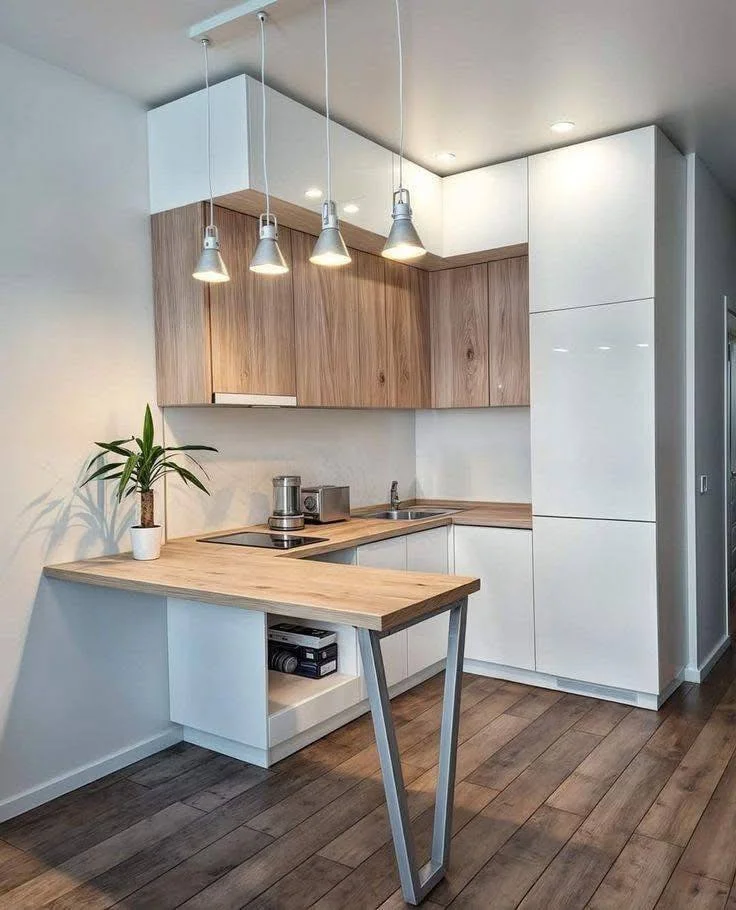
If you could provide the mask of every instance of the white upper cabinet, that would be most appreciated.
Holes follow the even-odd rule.
[[[651,298],[655,296],[655,169],[657,129],[649,127],[544,153],[529,158],[530,312],[537,312]]]
[[[443,255],[447,257],[527,243],[528,239],[528,169],[527,158],[481,168],[444,178],[442,182],[443,198]]]
[[[206,98],[203,90],[148,112],[150,203],[152,212],[167,210],[207,198],[209,192],[206,147]],[[326,193],[326,137],[324,116],[268,88],[267,149],[271,195],[289,203],[319,212],[322,201],[305,198],[306,189],[317,188]],[[246,76],[239,76],[212,87],[212,133],[213,189],[215,197],[246,190],[265,191],[262,154],[262,109],[259,83]],[[331,124],[334,194],[340,219],[375,233],[386,235],[390,226],[393,153],[336,123]],[[344,205],[357,206],[357,211],[345,212]]]
[[[532,501],[535,515],[655,521],[655,384],[654,301],[646,300],[531,315],[531,361]]]

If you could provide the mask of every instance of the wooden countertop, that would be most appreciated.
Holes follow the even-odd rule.
[[[47,567],[43,571],[46,576],[67,581],[266,611],[278,605],[287,605],[291,616],[312,621],[334,621],[384,632],[420,616],[431,613],[481,588],[477,578],[368,568],[309,561],[308,557],[453,523],[525,528],[531,527],[531,509],[523,504],[432,502],[433,507],[460,508],[455,514],[414,521],[392,521],[355,517],[348,521],[330,525],[309,525],[300,533],[306,536],[325,538],[324,542],[290,551],[277,551],[203,543],[195,537],[172,541],[163,547],[160,560],[136,561],[127,553]],[[264,526],[256,526],[241,530],[263,530]],[[430,506],[427,500],[416,504]]]

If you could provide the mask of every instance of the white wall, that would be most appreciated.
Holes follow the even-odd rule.
[[[0,124],[0,197],[4,216],[0,220],[0,421],[3,431],[0,501],[3,505],[0,545],[0,819],[102,773],[83,769],[138,744],[156,750],[169,729],[164,609],[160,599],[129,596],[42,579],[42,565],[114,551],[123,544],[129,517],[107,507],[100,487],[80,494],[74,485],[95,440],[121,436],[138,427],[146,400],[154,400],[151,276],[147,215],[145,115],[129,102],[69,74],[0,46]]]
[[[721,189],[702,162],[694,155],[688,155],[688,268],[688,367],[690,392],[689,411],[689,549],[691,634],[690,664],[699,668],[727,633],[725,551],[724,406],[725,330],[724,294],[731,296],[732,306],[736,305],[736,205]],[[702,496],[696,492],[697,479],[702,473],[709,476],[709,492]]]
[[[410,411],[377,411],[210,408],[168,408],[165,415],[167,444],[203,443],[217,446],[219,453],[202,461],[211,477],[211,498],[191,490],[175,480],[167,482],[167,536],[171,538],[265,521],[272,508],[272,476],[283,473],[301,474],[303,486],[319,483],[350,484],[352,507],[387,502],[391,480],[398,480],[401,497],[414,496],[415,464],[414,414]]]
[[[424,498],[441,498],[489,501],[531,502],[530,425],[529,408],[494,408],[484,409],[416,411],[416,458],[417,496]]]

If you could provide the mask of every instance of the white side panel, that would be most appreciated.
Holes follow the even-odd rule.
[[[177,723],[262,749],[268,747],[267,714],[268,696],[266,662],[266,613],[168,598],[168,636],[171,718]]]
[[[534,572],[536,651],[536,668],[542,673],[640,692],[658,693],[656,538],[655,525],[651,523],[534,518]]]
[[[466,640],[466,658],[533,670],[535,666],[534,657],[534,606],[532,576],[532,533],[526,530],[456,526],[454,530],[455,542],[455,573],[461,575],[480,576],[482,589],[469,598],[468,620]]]
[[[404,184],[410,192],[414,223],[427,251],[440,256],[443,256],[443,199],[442,178],[410,161],[404,160],[403,170]],[[393,155],[393,188],[398,187],[398,156]],[[381,232],[387,234],[388,228]]]
[[[528,242],[528,159],[523,158],[443,178],[443,253],[446,257],[524,243]]]
[[[654,247],[655,127],[641,129],[548,152],[529,159],[530,311],[535,312],[654,297]]]
[[[449,612],[445,612],[411,627],[407,631],[407,657],[408,675],[412,675],[429,666],[445,659],[447,655]],[[449,570],[448,559],[448,528],[444,527],[408,535],[406,539],[407,547],[407,569],[411,571],[446,574]]]
[[[167,210],[208,198],[208,163],[206,147],[206,96],[202,90],[148,112],[148,141],[150,208],[152,213]],[[248,188],[249,182],[247,97],[245,76],[239,76],[212,87],[212,150],[214,195],[218,196]]]
[[[655,521],[654,339],[654,306],[651,300],[531,315],[532,500],[534,515]]]
[[[407,570],[407,538],[403,536],[363,545],[357,548],[357,565],[386,569]],[[381,642],[387,684],[391,686],[405,679],[408,675],[407,664],[407,632],[404,630],[384,638]]]

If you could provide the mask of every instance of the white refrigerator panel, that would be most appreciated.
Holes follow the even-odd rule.
[[[536,667],[538,671],[556,676],[639,692],[655,693],[659,691],[656,588],[656,526],[651,523],[534,518],[534,568]]]
[[[534,515],[650,521],[655,521],[655,470],[654,301],[648,300],[531,315],[531,384],[532,502]]]

